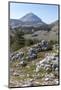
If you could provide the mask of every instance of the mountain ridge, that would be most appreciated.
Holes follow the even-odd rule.
[[[15,28],[21,28],[24,29],[25,33],[27,29],[27,31],[31,31],[31,29],[35,29],[36,30],[37,29],[37,30],[47,30],[48,31],[58,27],[58,20],[57,20],[51,23],[51,24],[47,24],[41,20],[43,20],[38,17],[37,15],[34,14],[34,13],[28,13],[22,17],[18,19],[10,19],[10,21],[9,24],[11,28],[15,29]],[[54,26],[55,26],[55,27]],[[54,28],[53,28],[54,27]]]
[[[23,26],[28,27],[34,26],[32,27],[39,26],[37,27],[44,25],[48,25],[42,21],[38,16],[32,13],[28,13],[22,17],[18,19],[10,19],[10,26],[14,28],[16,24],[17,28],[18,27],[20,26],[25,27]]]

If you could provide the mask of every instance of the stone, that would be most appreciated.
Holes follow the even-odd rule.
[[[50,78],[45,78],[45,81],[48,81],[49,79]]]
[[[19,73],[15,72],[12,74],[15,76],[19,76]]]

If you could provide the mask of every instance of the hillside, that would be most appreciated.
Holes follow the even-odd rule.
[[[29,38],[33,39],[37,39],[42,40],[42,39],[47,40],[57,40],[58,42],[58,31],[59,33],[58,27],[58,23],[60,22],[56,21],[52,23],[48,26],[50,27],[50,31],[46,30],[41,30],[41,29],[37,31],[32,34],[27,34],[23,36],[27,39]]]

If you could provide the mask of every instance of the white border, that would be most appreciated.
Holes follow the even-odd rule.
[[[9,90],[8,87],[8,2],[9,0],[0,0],[0,89],[3,90]],[[60,4],[61,6],[61,0],[10,0],[11,1],[15,1],[19,2],[17,1],[24,2],[28,2],[41,3],[45,3],[56,4]],[[41,90],[39,89],[45,90],[49,90],[47,89],[51,90],[55,90],[53,89],[57,90],[61,88],[61,85],[57,86],[49,86],[39,87],[25,88],[16,88],[15,90],[19,89],[24,90],[29,90],[27,89],[32,90],[30,89],[34,90],[32,89],[38,90],[36,89]],[[60,29],[60,33],[61,35],[61,31]],[[61,66],[61,61],[60,64]],[[61,36],[60,37],[61,39]]]

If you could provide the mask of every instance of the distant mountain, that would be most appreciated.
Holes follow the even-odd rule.
[[[47,39],[52,40],[57,40],[58,41],[59,28],[59,21],[57,19],[56,21],[50,24],[49,27],[50,25],[50,30],[47,36],[50,37]]]
[[[54,31],[58,30],[59,22],[59,20],[54,21],[53,23],[49,24],[49,27],[52,28],[50,29]]]
[[[29,13],[27,14],[21,18],[20,19],[21,21],[26,22],[41,22],[41,19],[39,17],[32,13]]]
[[[29,33],[37,31],[43,31],[41,32],[42,36],[44,32],[44,35],[46,35],[44,31],[47,31],[47,38],[49,37],[53,37],[56,36],[54,37],[58,36],[58,25],[59,21],[58,20],[52,23],[47,25],[47,24],[42,21],[38,16],[32,13],[29,13],[27,14],[21,18],[17,19],[10,19],[10,27],[14,29],[15,31],[15,28],[19,28],[21,30],[25,33]],[[48,33],[49,30],[51,32]],[[13,32],[15,32],[14,30]],[[11,32],[12,32],[12,31],[11,30]],[[49,36],[48,35],[49,33]]]
[[[39,25],[44,24],[45,24],[39,17],[32,13],[29,13],[27,14],[21,18],[19,19],[23,22],[29,24],[41,24]]]
[[[52,28],[54,26],[55,26],[59,24],[59,20],[57,20],[48,25]]]
[[[24,23],[23,22],[17,19],[10,19],[10,24],[9,22],[10,26],[10,27],[15,28],[20,26]]]
[[[10,19],[10,26],[15,28],[16,27],[39,27],[43,25],[46,26],[44,25],[48,25],[42,21],[39,17],[32,13],[29,13],[27,14],[21,18],[17,20],[18,19]]]

